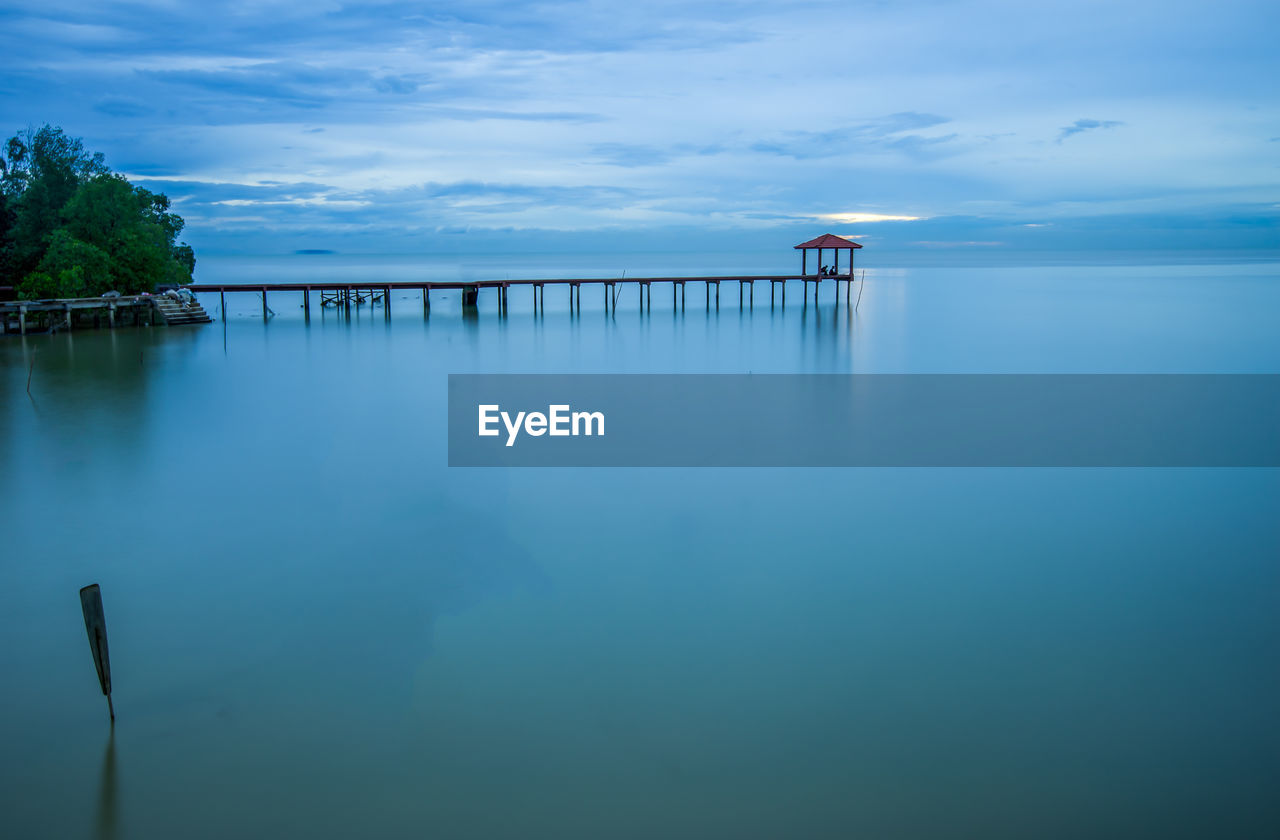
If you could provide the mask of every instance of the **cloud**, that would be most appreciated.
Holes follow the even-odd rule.
[[[934,249],[981,247],[1000,247],[1008,244],[1000,241],[916,241],[907,243],[912,246]]]
[[[408,76],[385,75],[374,80],[374,88],[380,92],[398,94],[408,94],[416,92],[419,88],[420,81]]]
[[[1109,129],[1122,126],[1123,122],[1111,120],[1078,119],[1070,126],[1061,128],[1056,142],[1061,143],[1069,137],[1083,132],[1098,129]]]
[[[672,157],[669,153],[652,146],[620,143],[598,143],[591,147],[591,156],[603,162],[618,166],[628,167],[651,166],[667,162]]]
[[[461,181],[457,182],[431,182],[409,187],[385,190],[370,190],[353,193],[352,197],[372,202],[381,206],[412,204],[438,209],[449,208],[490,215],[538,207],[563,207],[592,208],[615,207],[633,200],[639,195],[637,191],[614,186],[596,185],[567,186]]]
[[[596,113],[569,111],[523,111],[486,108],[476,108],[437,106],[425,106],[418,113],[433,118],[465,121],[500,120],[535,122],[591,123],[606,121],[606,117]]]
[[[255,184],[216,182],[207,182],[145,176],[133,179],[135,183],[154,192],[162,192],[174,199],[176,203],[189,206],[202,205],[232,205],[285,203],[300,200],[316,199],[336,192],[335,188],[324,184],[311,182],[290,183],[274,182],[262,182]]]
[[[133,118],[148,116],[155,113],[155,109],[145,103],[135,100],[122,97],[105,97],[94,104],[93,109],[98,112],[112,117]]]
[[[812,225],[815,214],[857,208],[998,218],[1008,225],[1057,222],[1060,213],[1101,215],[1147,207],[1226,213],[1229,206],[1275,201],[1280,179],[1274,159],[1274,86],[1280,63],[1267,26],[1277,13],[1259,0],[1241,0],[1206,18],[1173,1],[1166,14],[1151,16],[1141,4],[1102,4],[1085,15],[1063,1],[1024,7],[998,0],[947,0],[923,15],[900,4],[809,0],[800,8],[762,0],[659,0],[625,7],[592,0],[443,0],[426,5],[403,0],[309,6],[285,0],[254,0],[217,11],[170,1],[11,0],[0,13],[5,66],[0,71],[0,127],[59,124],[127,173],[165,183],[201,228],[225,230],[255,216],[277,229],[521,227],[577,229]],[[1075,140],[1068,155],[1053,149],[1079,133],[1119,127],[1118,120],[1084,119],[1052,129],[1062,118],[1045,92],[1070,90],[1072,113],[1126,115],[1125,144]],[[922,230],[930,221],[875,227],[905,241],[1016,241],[1007,232]]]
[[[318,108],[333,100],[339,92],[367,82],[369,75],[362,71],[317,66],[297,61],[280,61],[209,70],[197,69],[167,70],[139,70],[140,74],[155,81],[192,87],[211,93],[297,107]]]
[[[758,142],[751,145],[751,150],[759,153],[785,156],[800,160],[839,156],[862,150],[895,150],[914,156],[921,156],[931,147],[949,142],[957,138],[956,134],[930,137],[904,133],[948,123],[948,118],[931,114],[914,112],[900,112],[825,131],[788,131],[779,140]]]

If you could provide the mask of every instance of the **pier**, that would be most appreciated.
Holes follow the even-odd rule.
[[[122,326],[176,325],[206,323],[212,320],[197,302],[180,302],[164,294],[139,295],[40,300],[20,300],[0,302],[0,332],[21,334],[90,328],[114,328]]]
[[[853,277],[852,270],[843,274],[819,274],[681,277],[569,278],[515,280],[437,281],[415,281],[387,283],[353,282],[280,283],[270,284],[192,284],[185,287],[193,292],[218,295],[222,319],[226,318],[226,296],[230,294],[249,294],[259,297],[263,320],[269,317],[268,295],[300,294],[305,318],[310,318],[312,306],[334,307],[347,312],[354,306],[382,301],[386,318],[392,317],[389,302],[394,293],[407,291],[420,294],[424,317],[430,313],[432,292],[461,291],[464,309],[478,307],[482,291],[500,315],[508,314],[512,289],[527,297],[535,313],[543,309],[548,287],[565,296],[571,312],[580,311],[584,291],[594,287],[600,295],[606,312],[616,310],[625,287],[634,286],[639,292],[639,306],[642,311],[652,307],[653,286],[670,286],[673,308],[685,309],[688,284],[703,287],[705,306],[709,309],[720,305],[722,284],[736,285],[739,308],[753,306],[756,284],[769,283],[770,306],[786,304],[786,283],[802,280],[804,301],[808,304],[810,284],[815,305],[823,282],[830,281],[835,285],[835,302],[839,303],[843,285],[844,299],[849,303]]]
[[[702,287],[706,309],[721,306],[721,284],[736,284],[739,308],[754,307],[755,285],[769,283],[769,306],[786,305],[787,284],[799,280],[803,285],[803,303],[808,305],[810,284],[815,306],[825,280],[833,282],[835,302],[840,303],[842,286],[846,304],[852,306],[853,252],[863,246],[843,237],[827,234],[793,247],[802,254],[800,274],[579,278],[377,282],[249,283],[221,284],[195,283],[181,287],[192,292],[218,296],[221,319],[226,321],[226,295],[246,294],[258,297],[264,322],[272,315],[268,295],[300,294],[304,317],[309,321],[313,304],[350,313],[353,306],[382,302],[386,319],[391,317],[390,301],[396,292],[419,292],[424,318],[430,314],[432,292],[461,291],[463,311],[475,311],[484,291],[499,315],[508,315],[512,289],[523,295],[526,289],[534,314],[544,310],[547,291],[566,296],[570,313],[581,311],[583,293],[600,294],[605,313],[617,311],[625,287],[634,286],[639,292],[639,311],[652,310],[653,286],[670,286],[673,310],[685,310],[688,284]],[[40,301],[13,301],[0,303],[0,317],[6,332],[53,331],[85,326],[100,326],[202,323],[211,320],[199,303],[177,303],[162,294]],[[808,257],[810,251],[817,251],[816,271],[810,273]],[[834,254],[831,267],[822,262],[826,250]],[[840,267],[840,252],[848,251],[847,265]]]
[[[132,295],[127,297],[78,297],[65,300],[33,301],[6,301],[0,304],[0,321],[6,333],[47,333],[65,329],[132,327],[149,327],[153,324],[165,324],[164,316],[156,309],[155,295]]]
[[[801,254],[800,274],[660,277],[569,278],[509,280],[422,281],[389,283],[337,282],[254,284],[192,284],[186,287],[193,292],[218,295],[222,320],[226,319],[226,296],[231,293],[259,295],[263,320],[269,319],[268,293],[300,293],[305,319],[310,319],[313,298],[318,295],[320,307],[336,307],[349,314],[352,306],[382,301],[386,319],[391,317],[390,299],[394,292],[420,292],[424,318],[430,313],[431,293],[448,290],[461,291],[464,311],[478,307],[480,292],[492,290],[495,308],[500,315],[508,315],[511,289],[529,289],[533,313],[544,309],[547,287],[566,289],[569,312],[580,311],[584,287],[597,287],[601,292],[605,312],[616,311],[624,288],[632,284],[638,289],[640,312],[652,307],[653,285],[670,285],[673,308],[685,309],[688,283],[704,286],[706,308],[719,307],[721,283],[737,284],[739,308],[754,306],[755,284],[769,282],[771,306],[786,304],[786,283],[801,280],[805,305],[808,301],[810,283],[813,287],[813,300],[816,305],[823,281],[830,280],[834,285],[837,305],[843,283],[846,303],[852,304],[850,293],[854,277],[854,251],[864,247],[844,237],[826,234],[794,246]],[[810,252],[816,252],[816,272],[808,272]],[[823,264],[824,251],[833,254],[833,265]],[[841,270],[840,252],[848,252],[847,263]]]

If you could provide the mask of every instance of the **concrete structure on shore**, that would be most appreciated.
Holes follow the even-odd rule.
[[[210,318],[197,301],[185,302],[160,294],[28,301],[19,300],[0,303],[0,322],[4,333],[56,332],[61,330],[126,326],[172,325],[210,322]]]

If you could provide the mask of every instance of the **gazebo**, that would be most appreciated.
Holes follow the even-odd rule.
[[[864,246],[846,238],[831,234],[825,234],[795,246],[794,249],[802,251],[802,275],[808,275],[807,268],[807,255],[810,250],[816,250],[818,254],[817,266],[819,276],[851,277],[853,269],[853,251]],[[822,259],[822,253],[825,248],[833,251],[833,274],[821,274],[824,265]],[[840,274],[839,255],[842,250],[849,250],[849,262],[847,275]]]
[[[848,289],[853,278],[854,250],[861,249],[862,245],[846,238],[828,233],[794,246],[795,250],[802,250],[802,275],[805,285],[805,295],[807,301],[807,284],[811,281],[815,283],[815,304],[817,300],[817,288],[822,278],[827,277],[835,278],[837,302],[839,298],[839,281],[844,280]],[[817,250],[816,273],[811,276],[807,270],[807,253],[812,250]],[[847,273],[841,273],[839,262],[840,251],[848,251],[848,264]],[[829,273],[822,260],[824,250],[831,250],[833,254],[833,264]]]

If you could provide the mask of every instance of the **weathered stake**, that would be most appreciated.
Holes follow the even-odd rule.
[[[80,595],[87,633],[95,666],[103,693],[107,697],[110,717],[113,723],[115,718],[111,694],[112,690],[109,657],[105,621],[99,585],[95,583],[80,589]]]

